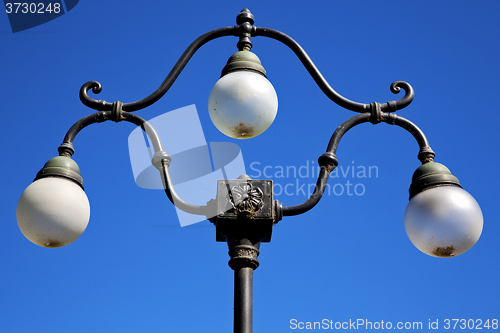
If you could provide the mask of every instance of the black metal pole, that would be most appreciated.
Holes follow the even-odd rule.
[[[242,267],[234,271],[234,333],[249,333],[253,332],[253,268],[249,267]]]
[[[253,270],[257,268],[259,264],[257,258],[259,254],[260,237],[253,235],[251,237],[243,236],[240,232],[236,232],[236,234],[232,234],[228,241],[230,259],[228,264],[234,271],[234,333],[253,333]]]

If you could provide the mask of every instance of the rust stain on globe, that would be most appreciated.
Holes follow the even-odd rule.
[[[456,255],[454,253],[456,249],[453,245],[450,245],[446,247],[438,247],[432,252],[435,256],[442,257],[452,257]]]
[[[254,126],[250,126],[248,125],[243,122],[239,122],[234,126],[231,129],[235,137],[245,138],[249,138],[255,136],[255,128]]]
[[[44,246],[48,248],[55,248],[64,246],[65,244],[57,240],[48,239],[45,243]]]

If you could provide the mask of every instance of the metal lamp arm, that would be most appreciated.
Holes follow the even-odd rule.
[[[283,207],[283,216],[288,216],[299,215],[313,208],[320,200],[324,192],[329,176],[330,172],[337,168],[338,162],[335,154],[340,140],[346,132],[355,126],[363,123],[370,122],[376,124],[380,122],[384,122],[392,125],[396,125],[403,128],[413,135],[417,142],[420,148],[418,158],[423,164],[432,161],[434,158],[435,154],[430,147],[427,139],[422,131],[414,124],[408,120],[395,114],[378,112],[378,115],[375,119],[376,110],[380,108],[375,105],[378,103],[372,103],[371,108],[375,111],[363,113],[350,118],[343,123],[336,129],[331,138],[326,151],[318,160],[321,169],[315,189],[312,195],[306,201],[301,204],[293,206],[287,206]]]
[[[169,199],[174,205],[177,208],[189,214],[206,216],[209,215],[208,206],[206,205],[195,205],[182,200],[176,192],[173,185],[168,167],[170,162],[169,160],[163,159],[161,162],[161,166],[159,170],[161,174],[162,178],[163,186],[166,194]]]
[[[204,34],[191,43],[174,66],[163,82],[156,91],[144,99],[134,102],[123,104],[123,111],[131,112],[146,108],[160,99],[170,88],[182,71],[191,58],[198,49],[205,44],[210,41],[217,38],[227,36],[239,36],[240,26],[234,26],[232,27],[226,27],[213,30]],[[111,110],[113,104],[105,101],[92,99],[88,94],[88,91],[92,89],[93,94],[99,94],[103,88],[98,81],[90,81],[85,83],[80,90],[80,99],[83,104],[95,110],[106,111]]]
[[[255,36],[263,36],[275,39],[281,42],[290,48],[297,56],[316,83],[327,97],[340,106],[355,112],[366,112],[370,110],[370,104],[363,104],[352,101],[342,96],[332,88],[314,64],[308,55],[298,43],[289,36],[279,31],[272,29],[259,27],[255,27]],[[395,94],[399,93],[401,88],[405,90],[405,96],[397,101],[391,101],[381,104],[381,110],[387,112],[392,112],[403,108],[409,105],[412,101],[414,97],[414,91],[410,84],[404,81],[396,81],[391,84],[390,89]]]
[[[100,111],[85,117],[77,121],[67,132],[61,145],[58,149],[60,155],[64,155],[70,157],[74,154],[73,142],[77,134],[84,128],[92,124],[111,120],[116,122],[125,121],[131,122],[140,127],[146,132],[153,146],[155,153],[163,151],[162,143],[156,131],[146,120],[141,117],[131,113],[122,111],[121,108],[122,103],[118,102],[112,104],[113,111]]]
[[[168,168],[171,158],[163,149],[161,141],[155,129],[143,118],[135,114],[120,110],[121,103],[117,102],[112,104],[113,111],[102,111],[86,116],[75,123],[68,131],[62,143],[58,149],[61,156],[71,157],[74,153],[73,142],[77,134],[84,128],[92,124],[112,120],[116,122],[123,121],[128,121],[142,128],[147,135],[151,142],[155,153],[152,162],[155,167],[159,170],[164,188],[168,198],[176,207],[188,213],[199,215],[207,215],[207,206],[194,205],[186,202],[179,197],[174,188]]]

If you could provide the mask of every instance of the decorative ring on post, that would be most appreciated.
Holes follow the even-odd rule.
[[[381,106],[379,103],[375,102],[374,102],[370,104],[371,112],[371,116],[369,121],[374,125],[380,123],[382,120],[382,115]]]
[[[242,267],[250,267],[253,271],[259,266],[259,262],[257,258],[259,255],[259,249],[252,245],[236,245],[232,247],[228,251],[230,258],[228,264],[234,271]]]
[[[122,117],[123,111],[122,112],[123,103],[119,101],[118,101],[117,101],[113,103],[111,115],[110,119],[115,122],[117,123],[124,119]]]

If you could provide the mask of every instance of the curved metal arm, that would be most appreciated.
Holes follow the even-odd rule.
[[[168,167],[169,161],[162,160],[160,174],[161,172],[163,185],[166,194],[169,199],[174,205],[176,207],[189,214],[207,216],[208,214],[208,205],[197,205],[191,204],[181,199],[176,192],[173,185]]]
[[[77,134],[84,128],[92,124],[103,122],[109,120],[115,120],[112,111],[99,111],[99,112],[86,116],[75,123],[68,131],[64,138],[63,142],[59,148],[59,154],[71,157],[74,153],[73,142]],[[141,128],[145,131],[152,143],[155,153],[158,152],[163,151],[162,144],[156,130],[143,118],[134,114],[126,112],[121,112],[119,121],[124,120],[133,123]]]
[[[151,105],[160,99],[169,89],[175,81],[195,52],[202,46],[208,42],[214,39],[225,36],[238,36],[240,30],[240,26],[235,26],[231,27],[226,27],[213,30],[199,37],[189,45],[163,82],[157,90],[147,97],[139,101],[123,104],[123,110],[126,111],[131,112],[139,110]],[[98,81],[90,81],[85,83],[80,90],[80,99],[84,105],[96,110],[107,111],[112,109],[112,103],[93,99],[87,95],[90,88],[94,94],[99,94],[103,88]]]
[[[77,134],[84,128],[92,124],[103,122],[108,120],[121,121],[128,121],[142,128],[149,138],[152,144],[155,153],[152,162],[159,170],[166,194],[170,201],[178,208],[190,214],[203,215],[207,215],[208,210],[207,206],[194,205],[186,202],[179,197],[174,188],[168,168],[171,159],[169,155],[163,151],[162,143],[155,129],[144,119],[138,115],[122,111],[114,115],[112,111],[99,111],[99,112],[86,116],[75,123],[68,131],[61,145],[58,150],[60,154],[70,157],[74,154],[73,142]]]
[[[322,91],[334,102],[340,106],[349,110],[359,112],[365,112],[370,109],[370,104],[364,104],[351,101],[337,93],[329,84],[300,45],[293,39],[287,35],[277,30],[257,27],[255,31],[255,36],[263,36],[275,39],[281,42],[287,46],[295,53]],[[392,112],[403,108],[409,105],[412,101],[414,97],[414,92],[412,87],[406,81],[396,81],[391,84],[390,89],[395,94],[399,93],[401,88],[406,92],[404,97],[397,101],[390,101],[381,105],[381,110],[387,112]]]
[[[290,216],[302,214],[315,206],[320,200],[324,192],[330,172],[334,170],[338,163],[335,154],[340,140],[347,131],[357,125],[368,122],[372,119],[372,112],[366,112],[350,118],[340,125],[333,134],[330,140],[326,151],[318,160],[321,169],[315,189],[312,195],[306,201],[301,204],[293,206],[287,206],[283,207],[283,216]],[[421,162],[425,163],[433,160],[435,154],[430,147],[424,134],[415,124],[404,118],[391,113],[381,113],[381,121],[404,128],[414,136],[420,148],[418,157]]]
[[[403,117],[390,113],[382,113],[380,120],[391,125],[396,125],[403,128],[413,135],[417,142],[420,148],[420,152],[427,154],[434,154],[430,148],[428,141],[423,132],[415,124]],[[369,112],[350,118],[338,127],[330,139],[326,152],[335,155],[340,140],[347,131],[353,127],[362,123],[369,122],[372,116]],[[421,161],[421,155],[419,154],[419,158]]]

